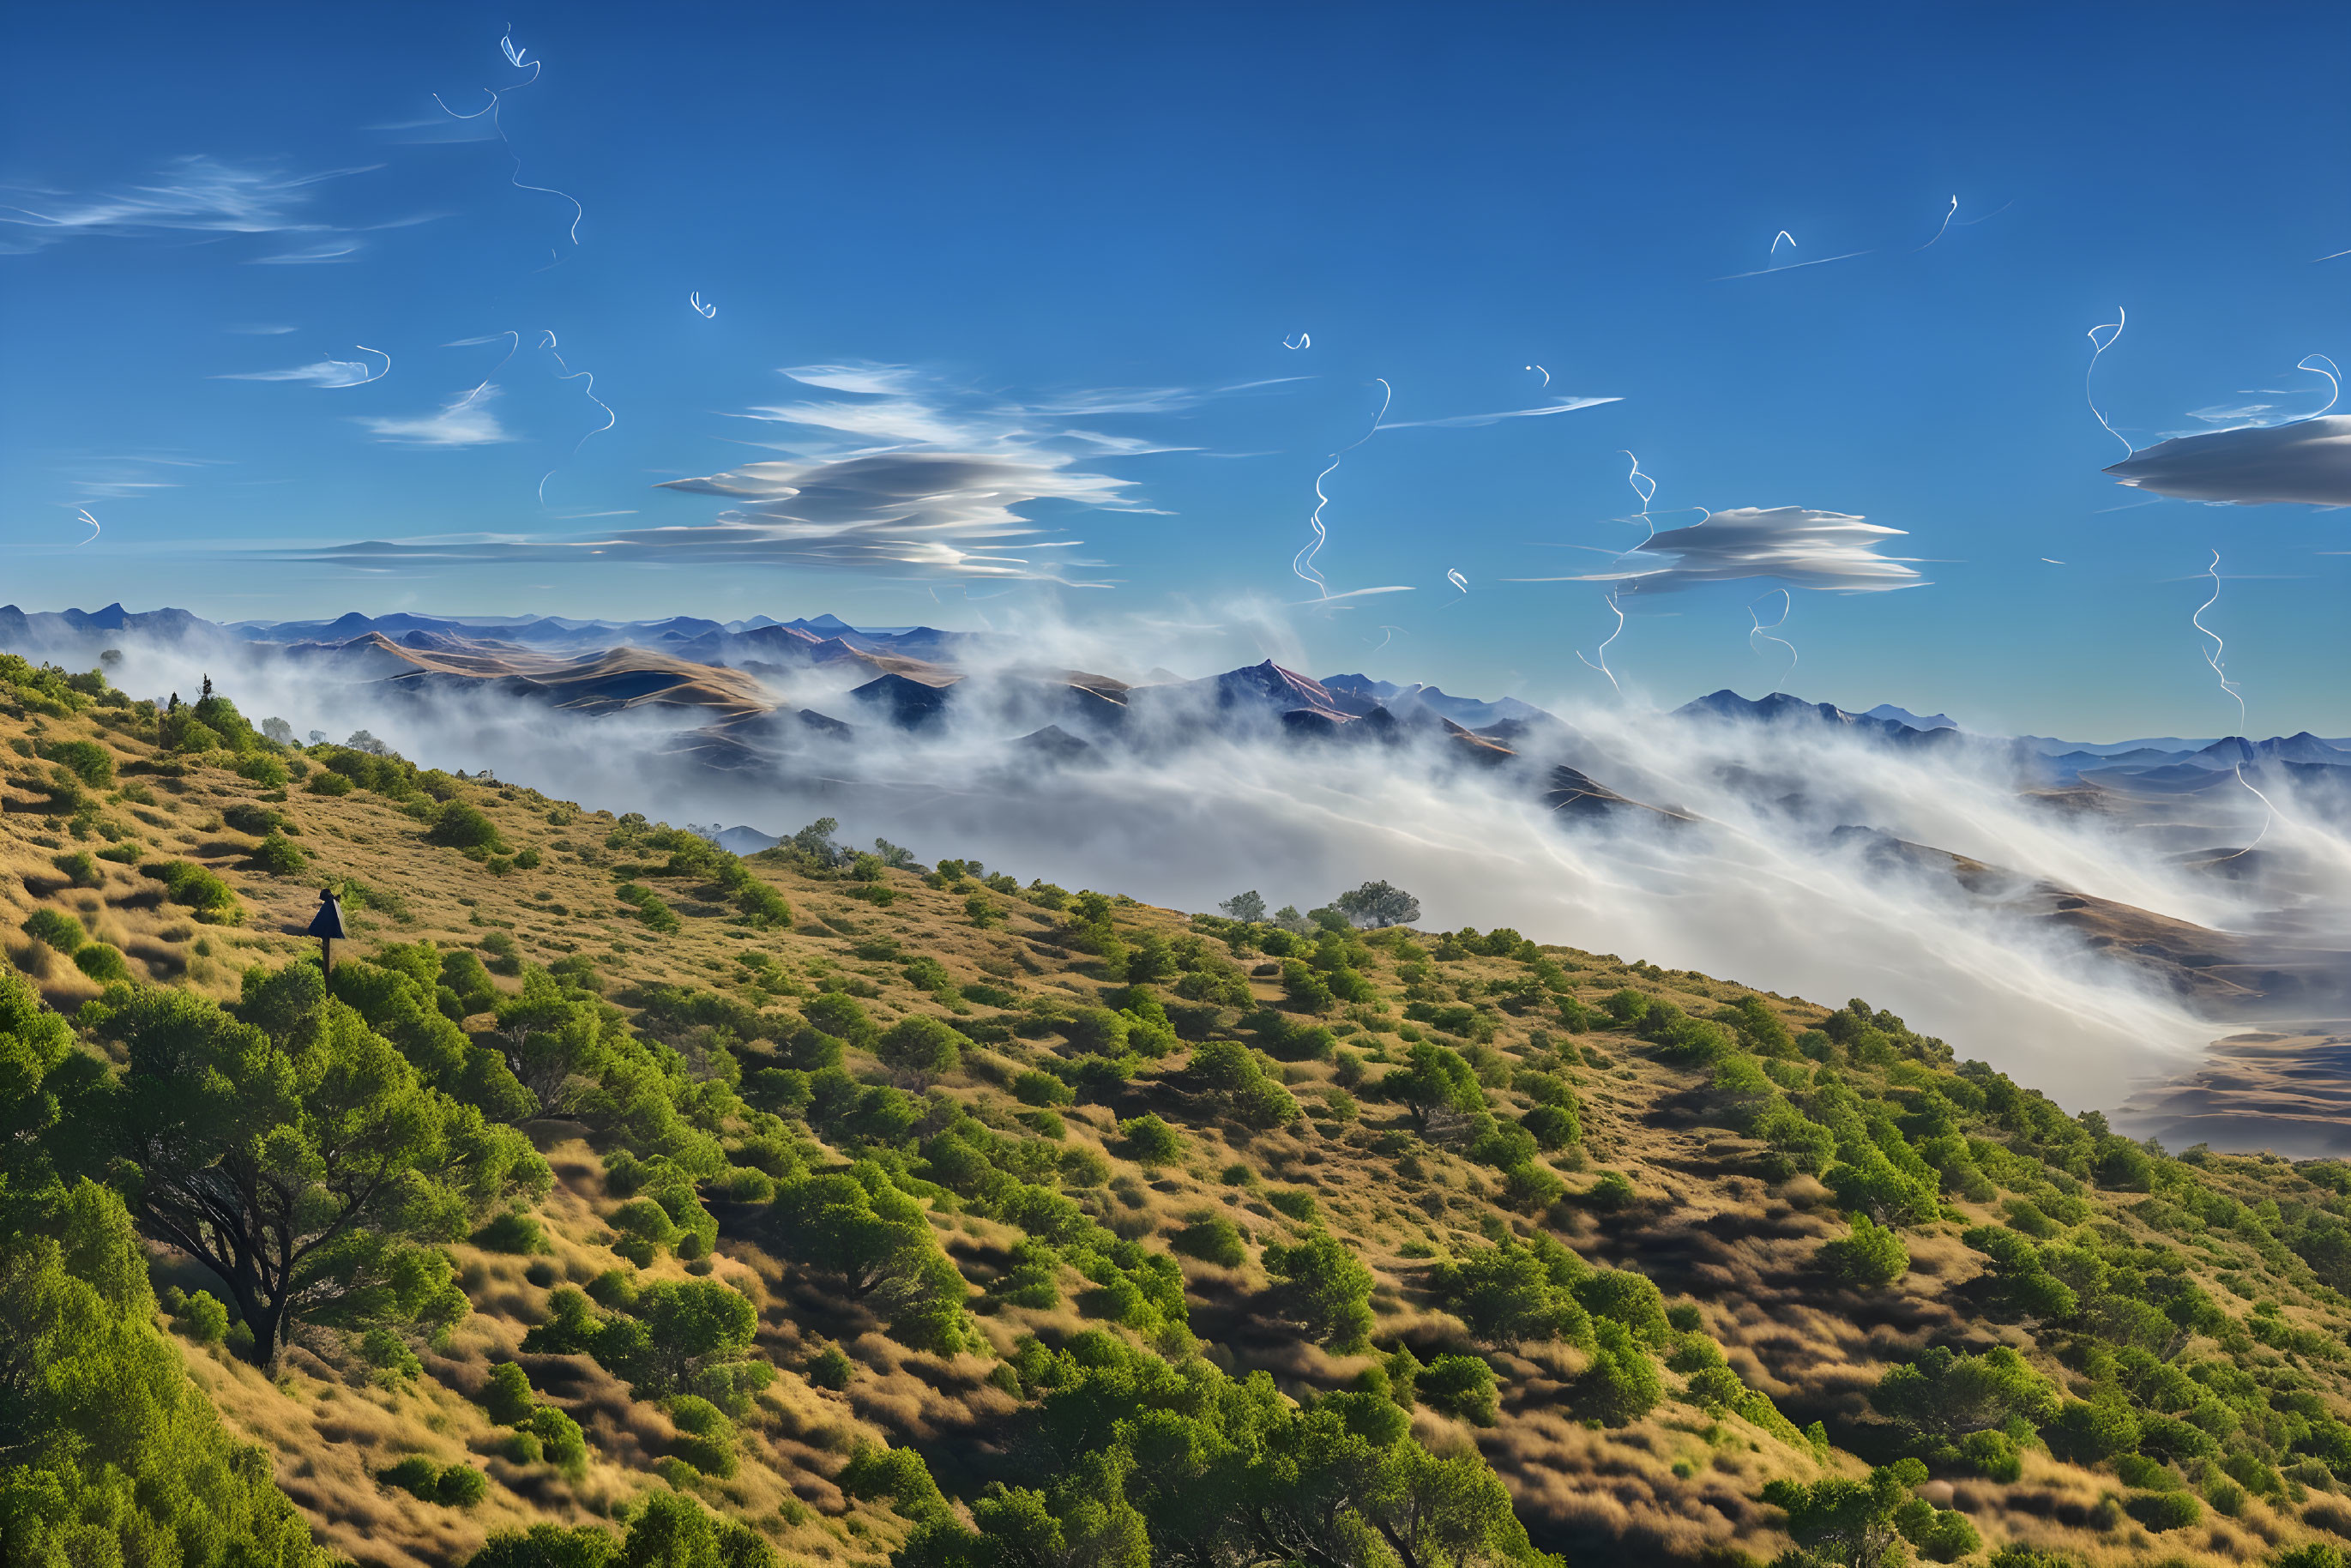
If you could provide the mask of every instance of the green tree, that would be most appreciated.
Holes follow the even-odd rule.
[[[468,1310],[443,1246],[471,1232],[489,1212],[549,1190],[552,1175],[525,1138],[423,1084],[402,1055],[348,1006],[329,997],[317,968],[295,965],[249,987],[241,1019],[191,993],[141,988],[94,1018],[101,1037],[120,1045],[129,1063],[84,1105],[90,1147],[121,1158],[134,1173],[138,1215],[153,1233],[193,1255],[225,1281],[253,1335],[253,1359],[268,1365],[304,1323],[360,1330],[376,1323],[448,1323]]]
[[[1365,1344],[1374,1321],[1369,1301],[1374,1282],[1373,1275],[1344,1243],[1327,1233],[1315,1233],[1294,1246],[1268,1245],[1261,1254],[1266,1267],[1277,1281],[1270,1303],[1275,1312],[1301,1325],[1310,1337],[1332,1350],[1347,1354]]]
[[[937,1018],[924,1014],[912,1014],[904,1019],[882,1034],[873,1050],[884,1064],[920,1083],[954,1071],[960,1062],[963,1036]]]
[[[86,1179],[48,1192],[37,1228],[0,1229],[0,1315],[9,1326],[0,1370],[0,1560],[30,1564],[226,1563],[245,1568],[323,1568],[329,1556],[313,1546],[306,1520],[275,1486],[266,1452],[232,1441],[179,1354],[150,1323],[155,1305],[133,1223],[118,1197]]]
[[[2039,1427],[2058,1414],[2057,1388],[2008,1345],[1998,1345],[1980,1354],[1961,1354],[1943,1346],[1929,1346],[1910,1364],[1888,1368],[1869,1397],[1877,1413],[1900,1425],[1923,1444],[1950,1442],[2021,1418]]]
[[[1894,1467],[1880,1467],[1863,1481],[1829,1478],[1809,1485],[1784,1479],[1771,1481],[1762,1490],[1762,1500],[1785,1512],[1787,1531],[1799,1545],[1820,1562],[1849,1568],[1885,1568],[1902,1560],[1901,1540],[1896,1516],[1909,1498],[1909,1487]]]
[[[1390,1071],[1377,1082],[1383,1095],[1404,1105],[1417,1127],[1433,1134],[1455,1129],[1486,1110],[1486,1099],[1474,1070],[1457,1051],[1426,1040],[1410,1048],[1405,1067]]]
[[[1384,881],[1368,882],[1349,892],[1341,894],[1333,902],[1333,906],[1355,925],[1374,928],[1408,925],[1421,918],[1418,899]]]
[[[1262,896],[1255,890],[1249,890],[1223,902],[1218,906],[1223,915],[1230,919],[1247,924],[1263,923],[1267,915],[1267,905]]]

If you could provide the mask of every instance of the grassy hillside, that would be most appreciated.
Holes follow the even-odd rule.
[[[266,1495],[173,1511],[158,1478],[281,1488],[325,1550],[366,1564],[504,1563],[631,1562],[1352,1563],[1813,1561],[2327,1563],[2351,1535],[2351,1167],[2132,1145],[1858,1002],[1838,1009],[1496,932],[1283,930],[1024,883],[994,866],[841,851],[820,830],[740,862],[679,831],[356,749],[271,743],[218,696],[171,710],[0,658],[0,1040],[7,1083],[0,1310],[60,1325],[9,1364],[0,1531],[12,1562],[75,1537],[178,1531],[188,1562],[210,1561],[193,1519],[250,1519],[251,1561],[298,1562]],[[282,1191],[287,1315],[175,1244]],[[119,1361],[177,1422],[171,1443],[142,1439],[87,1389]],[[323,981],[304,929],[324,884],[340,888],[351,936]],[[123,1278],[127,1215],[138,1220],[149,1278]]]

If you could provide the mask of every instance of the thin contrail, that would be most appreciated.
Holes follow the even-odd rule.
[[[2340,370],[2330,358],[2323,354],[2312,354],[2298,361],[2295,368],[2325,376],[2330,382],[2331,392],[2328,403],[2314,413],[2306,417],[2314,419],[2325,415],[2335,405],[2339,397],[2340,386]],[[2323,361],[2325,369],[2311,363],[2313,360]]]
[[[490,386],[492,378],[519,350],[519,331],[508,330],[455,341],[443,346],[447,347],[476,346],[504,337],[509,340],[509,350],[470,392],[454,407],[462,407],[470,403]]]
[[[705,304],[696,290],[689,296],[689,304],[693,309],[706,319],[715,318],[717,312],[717,308],[715,304]]]
[[[2094,345],[2094,353],[2085,377],[2085,398],[2101,425],[2125,445],[2126,454],[2135,454],[2136,450],[2110,423],[2095,403],[2092,382],[2095,365],[2103,352],[2119,339],[2126,321],[2126,311],[2118,306],[2118,321],[2111,324],[2101,324],[2091,329],[2086,335]],[[2101,340],[2098,333],[2108,331],[2112,334]]]
[[[2225,675],[2225,643],[2220,635],[2203,624],[2199,617],[2216,603],[2221,592],[2221,581],[2218,570],[2220,553],[2214,549],[2207,573],[2212,580],[2212,593],[2191,615],[2191,624],[2214,645],[2209,649],[2200,649],[2225,693],[2234,700],[2239,709],[2239,737],[2241,745],[2247,726],[2246,710],[2240,688]],[[2265,795],[2243,778],[2241,757],[2231,765],[2236,780],[2262,802],[2266,817],[2259,834],[2242,849],[2231,855],[2221,857],[2222,861],[2239,858],[2253,850],[2265,837],[2275,818],[2275,809]]]
[[[1541,373],[1543,377],[1543,388],[1547,389],[1551,380],[1547,369],[1538,364],[1531,364],[1523,368],[1530,371]]]
[[[1930,247],[1941,238],[1950,226],[1959,206],[1959,200],[1955,194],[1949,198],[1949,204],[1941,225],[1933,237],[1917,249],[1920,250]]]
[[[1458,570],[1448,569],[1445,574],[1449,582],[1464,594],[1468,592],[1468,580]]]
[[[78,542],[75,549],[92,541],[102,533],[101,526],[87,508],[77,508],[77,515],[79,520],[89,525],[93,532]]]
[[[1299,340],[1293,342],[1285,338],[1282,346],[1286,349],[1295,350],[1311,347],[1311,335],[1302,330],[1293,335]]]
[[[1369,428],[1362,438],[1332,455],[1330,465],[1317,476],[1313,486],[1318,503],[1309,518],[1313,538],[1293,559],[1293,573],[1317,587],[1320,598],[1330,599],[1327,583],[1313,565],[1315,557],[1328,538],[1321,515],[1330,500],[1322,489],[1322,480],[1336,469],[1344,455],[1367,442],[1378,430],[1393,398],[1393,387],[1383,378],[1374,378],[1384,390],[1383,402]]]
[[[344,390],[351,387],[366,385],[388,376],[392,363],[392,356],[382,350],[354,344],[355,349],[366,353],[381,355],[387,362],[381,371],[373,371],[370,366],[357,361],[344,361],[329,359],[326,362],[339,367],[354,370],[360,372],[360,380],[329,385],[323,390]]]
[[[1654,523],[1650,517],[1650,508],[1656,488],[1656,480],[1640,470],[1637,456],[1627,450],[1619,449],[1621,455],[1627,456],[1631,465],[1627,481],[1642,503],[1642,510],[1636,515],[1650,531],[1643,542],[1644,547],[1655,535]]]
[[[577,199],[559,190],[529,184],[519,180],[522,160],[502,127],[501,109],[504,94],[536,83],[543,68],[543,60],[526,60],[527,50],[517,48],[508,36],[501,39],[501,49],[509,64],[533,73],[526,80],[506,89],[484,89],[490,94],[490,101],[484,110],[463,115],[450,109],[437,92],[432,95],[438,106],[454,118],[469,120],[488,114],[501,141],[514,156],[515,163],[509,181],[516,188],[555,195],[573,205],[576,214],[569,231],[571,244],[579,246],[578,228],[584,216],[584,208]]]
[[[550,353],[561,369],[556,380],[586,379],[585,395],[607,414],[605,423],[583,434],[575,444],[574,455],[575,458],[588,438],[615,427],[618,419],[615,411],[595,395],[593,372],[586,371],[571,372],[559,350],[557,336],[551,329],[542,329],[545,340],[538,346]],[[540,480],[538,491],[540,504],[544,507],[544,486],[556,470],[549,470]]]
[[[1790,245],[1792,251],[1799,247],[1789,231],[1782,230],[1774,237],[1769,254],[1771,258],[1775,258],[1778,246],[1781,241],[1784,240]]]
[[[1596,650],[1597,663],[1585,658],[1578,649],[1575,654],[1586,666],[1596,670],[1609,679],[1614,689],[1621,695],[1621,686],[1606,664],[1605,655],[1606,647],[1623,632],[1625,617],[1616,599],[1614,589],[1611,589],[1607,593],[1605,601],[1616,617],[1616,627]]]
[[[1793,644],[1783,638],[1771,634],[1785,625],[1792,611],[1792,593],[1785,587],[1771,591],[1780,592],[1784,601],[1782,615],[1769,627],[1763,626],[1753,607],[1770,596],[1768,592],[1750,603],[1750,618],[1756,622],[1750,634],[1750,647],[1758,635],[1766,641],[1777,643],[1787,649],[1791,655],[1790,663],[1779,680],[1783,684],[1798,663],[1799,655]],[[1780,690],[1780,685],[1775,684],[1774,691]]]

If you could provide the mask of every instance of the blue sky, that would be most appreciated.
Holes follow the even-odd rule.
[[[1312,673],[1359,669],[1489,695],[1608,696],[1582,663],[1614,625],[1603,584],[1512,580],[1600,572],[1643,535],[1622,449],[1656,480],[1656,528],[1742,508],[1811,508],[1904,531],[1874,546],[1930,580],[1891,593],[1791,588],[1795,692],[1855,706],[1890,700],[1991,729],[2215,735],[2235,725],[2189,624],[2213,549],[2228,580],[2211,613],[2258,732],[2351,733],[2351,511],[2156,499],[2099,473],[2124,454],[2083,401],[2091,326],[2129,317],[2096,373],[2100,406],[2134,447],[2218,424],[2315,413],[2328,392],[2304,356],[2351,361],[2351,214],[2341,8],[1417,6],[481,7],[320,7],[15,9],[5,22],[0,261],[0,597],[30,607],[178,604],[225,620],[367,612],[843,617],[969,626],[1028,608],[1130,625],[1286,620]],[[894,523],[807,541],[712,525],[739,497],[653,487],[768,461],[837,488],[905,453],[966,463],[930,523],[949,547],[902,560]],[[1746,633],[1780,612],[1776,577],[1634,597],[1609,662],[1639,701],[1771,687],[1786,656]],[[1329,591],[1409,587],[1324,608],[1293,570],[1321,470],[1379,408],[1389,423],[1325,480]],[[457,120],[498,88],[511,152]],[[1423,423],[1553,406],[1583,396],[1622,401],[1479,423]],[[335,559],[336,546],[431,538],[431,549]],[[674,528],[593,556],[586,540]],[[1040,531],[991,538],[1009,513]]]

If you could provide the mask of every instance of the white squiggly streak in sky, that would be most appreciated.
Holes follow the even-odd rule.
[[[1468,592],[1468,584],[1466,577],[1456,569],[1448,569],[1446,573],[1447,580],[1460,591],[1465,594]]]
[[[1947,233],[1958,210],[1959,200],[1955,194],[1949,198],[1949,204],[1942,222],[1934,236],[1917,249],[1922,251],[1932,246]]]
[[[2330,382],[2330,397],[2327,404],[2308,418],[2323,417],[2330,412],[2339,399],[2340,386],[2340,371],[2331,358],[2323,354],[2311,354],[2297,362],[2296,369],[2325,376]],[[2324,369],[2311,363],[2314,360],[2324,362]]]
[[[78,542],[76,548],[92,541],[102,533],[101,526],[87,508],[77,508],[77,516],[79,521],[87,524],[93,531]]]
[[[1781,616],[1769,627],[1763,626],[1754,608],[1770,596],[1770,591],[1750,603],[1750,616],[1755,623],[1750,633],[1750,647],[1758,636],[1768,642],[1777,643],[1787,649],[1791,656],[1789,664],[1772,688],[1775,692],[1781,689],[1798,663],[1799,655],[1793,644],[1785,639],[1772,634],[1785,625],[1792,611],[1792,592],[1785,587],[1771,591],[1782,596],[1783,605]]]
[[[1301,330],[1294,335],[1299,340],[1293,343],[1285,338],[1282,346],[1286,349],[1295,350],[1311,347],[1311,334]]]
[[[505,338],[509,340],[508,351],[466,396],[452,406],[453,410],[468,405],[484,393],[491,385],[491,378],[509,361],[519,347],[519,332],[512,329],[454,341],[442,346],[448,348],[475,346]]]
[[[510,183],[518,189],[556,195],[573,205],[576,213],[569,231],[571,245],[579,245],[578,228],[584,216],[584,208],[577,199],[560,190],[526,183],[518,178],[523,161],[503,129],[501,115],[502,101],[505,94],[536,83],[543,68],[543,60],[525,60],[519,57],[528,52],[515,49],[509,37],[501,40],[502,50],[510,64],[531,71],[530,78],[506,89],[486,89],[491,99],[484,110],[463,115],[449,108],[437,92],[432,95],[437,106],[455,120],[475,120],[487,113],[499,140],[514,156],[514,168],[510,174]]]
[[[689,296],[689,304],[693,309],[706,319],[715,319],[718,309],[715,304],[705,304],[696,290]]]
[[[1293,559],[1293,573],[1316,587],[1321,599],[1331,599],[1327,583],[1313,565],[1315,557],[1327,539],[1327,531],[1321,517],[1330,499],[1322,489],[1322,481],[1338,467],[1343,455],[1364,444],[1377,432],[1393,399],[1393,387],[1383,378],[1374,378],[1383,390],[1383,401],[1371,424],[1361,438],[1332,455],[1330,465],[1316,476],[1313,488],[1318,502],[1310,517],[1310,528],[1314,536]]]
[[[2092,382],[2095,365],[2102,354],[2118,340],[2126,323],[2126,312],[2118,306],[2118,319],[2116,323],[2095,326],[2086,335],[2094,346],[2094,353],[2085,377],[2085,399],[2101,425],[2125,445],[2126,453],[2135,455],[2136,449],[2110,423],[2095,403]],[[2098,334],[2109,331],[2111,335],[2101,340]]]
[[[1540,365],[1531,364],[1523,368],[1529,371],[1539,372],[1543,376],[1543,387],[1547,390],[1551,380],[1547,369]]]
[[[1784,239],[1793,251],[1798,246],[1789,231],[1782,230],[1774,236],[1769,254],[1775,260],[1779,244]]]
[[[349,387],[367,385],[388,376],[392,364],[392,356],[382,350],[354,344],[355,349],[365,353],[381,355],[386,362],[381,371],[373,371],[371,367],[361,362],[327,360],[326,363],[357,371],[360,379],[351,381],[321,384],[329,390],[342,390]]]
[[[559,349],[556,332],[543,329],[544,341],[538,346],[549,352],[560,368],[556,380],[586,379],[585,396],[606,413],[605,423],[583,434],[576,444],[572,456],[576,457],[587,439],[614,428],[617,423],[615,411],[595,395],[593,373],[587,371],[570,371]],[[542,478],[538,488],[540,506],[545,507],[544,494],[545,485],[556,470],[551,469]]]
[[[1589,668],[1595,669],[1610,680],[1612,686],[1621,696],[1621,686],[1607,664],[1605,655],[1607,647],[1622,633],[1625,618],[1617,601],[1615,592],[1612,588],[1604,601],[1616,617],[1616,625],[1608,637],[1600,643],[1596,651],[1597,662],[1584,657],[1579,649],[1575,652],[1578,659]]]
[[[2227,677],[2225,671],[2225,643],[2220,634],[2203,624],[2200,616],[2216,603],[2221,592],[2221,580],[2218,571],[2220,553],[2214,549],[2207,570],[2212,583],[2212,592],[2206,601],[2191,613],[2191,625],[2213,645],[2208,649],[2199,649],[2225,693],[2235,702],[2239,711],[2238,734],[2241,737],[2247,727],[2246,708],[2240,687]],[[2262,830],[2244,848],[2221,860],[2233,860],[2252,852],[2264,839],[2275,818],[2275,809],[2265,795],[2242,777],[2242,763],[2241,758],[2231,768],[2237,781],[2263,803],[2266,814]]]

